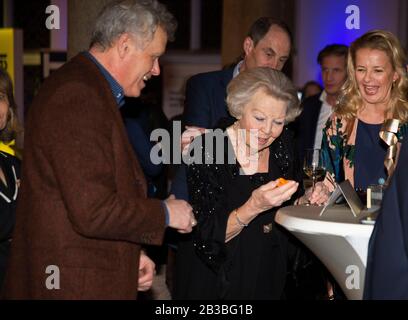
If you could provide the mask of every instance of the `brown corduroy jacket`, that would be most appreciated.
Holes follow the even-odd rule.
[[[146,199],[146,184],[144,175],[129,143],[119,110],[108,83],[95,64],[83,55],[79,54],[57,71],[45,82],[30,109],[26,126],[22,184],[17,207],[17,219],[12,243],[11,254],[3,295],[9,299],[135,299],[137,295],[138,269],[141,244],[161,245],[165,229],[165,214],[160,200]]]

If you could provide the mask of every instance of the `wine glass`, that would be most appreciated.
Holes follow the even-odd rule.
[[[303,169],[305,173],[308,177],[312,179],[312,193],[313,193],[315,189],[315,185],[317,180],[323,178],[326,172],[326,170],[323,161],[323,159],[321,149],[307,149],[305,153],[305,157],[304,162]]]

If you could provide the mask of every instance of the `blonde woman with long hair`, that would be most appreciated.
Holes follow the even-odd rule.
[[[389,176],[384,161],[388,147],[386,143],[380,139],[380,134],[384,122],[389,119],[399,120],[398,132],[394,135],[401,141],[408,128],[408,86],[407,71],[405,66],[406,56],[398,39],[391,32],[380,30],[373,30],[356,39],[350,46],[348,60],[348,79],[344,86],[334,113],[328,122],[324,130],[322,145],[327,170],[338,183],[348,179],[355,188],[360,188],[364,190],[371,184],[383,184]]]

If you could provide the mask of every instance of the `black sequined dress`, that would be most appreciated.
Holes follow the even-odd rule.
[[[190,199],[198,224],[191,236],[187,234],[178,246],[175,284],[173,299],[282,299],[287,271],[287,262],[292,250],[287,232],[273,221],[278,208],[262,213],[243,229],[241,233],[226,244],[225,235],[229,213],[241,206],[249,199],[253,190],[270,181],[282,177],[300,182],[302,175],[301,168],[295,159],[292,135],[286,128],[281,135],[270,147],[269,172],[250,175],[240,175],[240,164],[191,164],[187,170],[187,176]],[[232,147],[229,138],[224,136],[224,160],[228,159],[227,150]],[[290,201],[299,197],[304,190],[300,188]],[[205,159],[217,156],[216,151],[212,154],[205,153]],[[215,139],[207,134],[203,139]]]

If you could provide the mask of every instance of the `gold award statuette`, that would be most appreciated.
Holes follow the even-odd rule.
[[[389,146],[385,157],[384,164],[387,170],[388,174],[388,178],[386,184],[386,186],[394,171],[396,162],[397,151],[397,147],[398,139],[396,133],[398,132],[400,121],[396,119],[389,119],[384,122],[379,135],[381,139]]]

